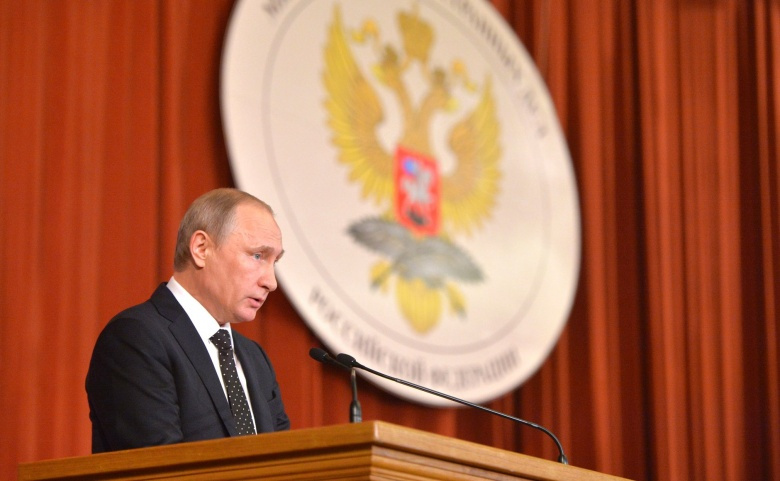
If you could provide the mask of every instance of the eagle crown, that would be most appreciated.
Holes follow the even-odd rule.
[[[469,80],[464,63],[457,59],[453,61],[450,70],[430,65],[429,60],[430,49],[434,39],[434,32],[430,25],[419,16],[417,3],[410,12],[400,12],[397,18],[403,46],[402,56],[390,43],[382,45],[380,29],[374,20],[365,20],[361,29],[353,32],[352,39],[359,44],[370,41],[379,58],[378,62],[371,71],[379,83],[390,90],[398,101],[403,118],[403,129],[399,142],[424,155],[432,155],[429,126],[434,115],[439,111],[454,112],[459,104],[452,94],[453,87],[461,83],[469,92],[476,92],[477,86]],[[413,103],[409,89],[404,78],[413,66],[418,66],[428,86],[416,107]]]

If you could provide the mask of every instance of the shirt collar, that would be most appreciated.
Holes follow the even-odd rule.
[[[204,343],[208,343],[210,338],[221,328],[226,329],[230,332],[232,341],[232,332],[229,322],[222,326],[213,317],[198,300],[193,297],[183,286],[176,281],[174,276],[168,281],[167,286],[190,319],[198,332]]]

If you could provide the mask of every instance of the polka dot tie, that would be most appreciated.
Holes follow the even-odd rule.
[[[239,379],[234,359],[230,333],[225,329],[220,329],[210,339],[218,349],[219,353],[219,360],[220,368],[225,386],[228,394],[228,398],[239,435],[255,434],[255,430],[246,396]]]

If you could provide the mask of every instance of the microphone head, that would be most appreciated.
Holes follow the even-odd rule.
[[[309,354],[313,359],[324,364],[331,364],[343,369],[349,370],[350,367],[341,362],[338,361],[331,356],[324,350],[320,348],[315,347],[310,349]]]
[[[329,354],[324,350],[320,348],[314,347],[310,349],[309,354],[314,360],[324,363],[328,361],[330,358]]]
[[[357,362],[355,358],[350,355],[343,353],[341,353],[336,356],[336,360],[340,363],[346,366],[351,367],[360,367],[359,363]]]

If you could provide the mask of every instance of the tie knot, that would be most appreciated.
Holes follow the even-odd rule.
[[[231,337],[229,332],[225,329],[219,329],[210,339],[218,349],[221,352],[225,351],[229,351],[232,349],[231,342]]]

